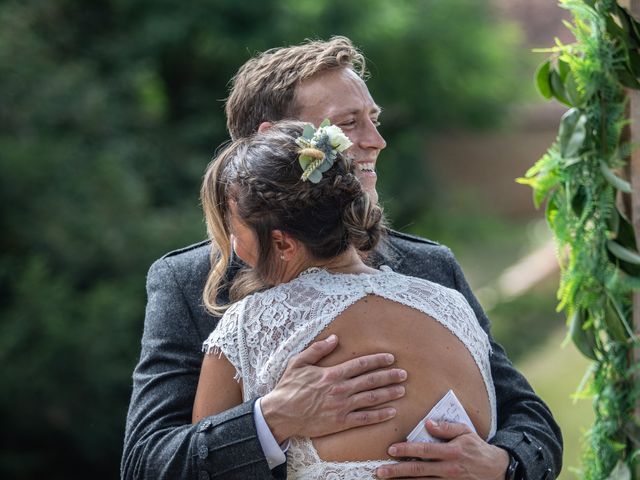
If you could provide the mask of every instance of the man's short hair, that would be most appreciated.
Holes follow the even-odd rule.
[[[284,119],[296,117],[297,107],[294,103],[296,86],[301,82],[321,72],[341,68],[350,68],[362,78],[366,75],[365,58],[347,37],[335,36],[328,41],[310,40],[300,45],[270,49],[248,60],[239,70],[232,80],[232,86],[225,108],[227,119],[227,128],[232,139],[247,137],[257,131],[260,124],[266,121],[273,122]]]

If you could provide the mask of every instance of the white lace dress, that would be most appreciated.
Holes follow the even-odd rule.
[[[223,353],[236,370],[236,380],[242,378],[245,399],[263,396],[273,389],[283,373],[289,359],[301,351],[344,310],[367,295],[376,295],[415,309],[433,318],[451,331],[466,346],[479,368],[485,383],[491,407],[491,426],[489,438],[494,435],[496,427],[495,394],[489,364],[490,344],[467,301],[459,292],[428,281],[395,273],[387,267],[382,267],[380,272],[375,274],[335,274],[316,268],[309,269],[292,281],[249,296],[231,306],[203,345],[206,353]],[[376,468],[391,461],[328,462],[321,460],[310,439],[294,437],[287,452],[288,479],[374,479]]]

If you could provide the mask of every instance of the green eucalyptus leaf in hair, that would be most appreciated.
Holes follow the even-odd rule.
[[[300,155],[299,158],[299,162],[304,172],[308,166],[308,165],[312,163],[315,159],[309,156],[305,155]]]
[[[325,159],[323,162],[317,169],[320,173],[323,173],[329,169],[333,165],[334,161],[330,160],[329,158],[325,157]]]
[[[306,124],[303,129],[302,138],[309,140],[311,140],[315,132],[314,126],[310,124]]]
[[[320,169],[315,169],[308,177],[309,181],[315,184],[319,183],[322,178],[322,173],[318,170]]]

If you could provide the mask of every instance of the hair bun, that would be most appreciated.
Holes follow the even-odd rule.
[[[357,249],[361,251],[370,251],[377,245],[383,233],[384,227],[383,220],[383,213],[381,207],[371,201],[370,196],[365,192],[361,191],[361,194],[354,198],[352,202],[345,208],[343,219],[350,243]]]

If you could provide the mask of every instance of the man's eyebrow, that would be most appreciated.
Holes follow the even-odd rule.
[[[333,116],[338,117],[346,116],[351,115],[356,115],[360,113],[362,111],[359,109],[351,109],[353,110],[344,111],[335,113]],[[369,114],[375,114],[380,115],[383,110],[381,106],[375,105],[370,109]]]

